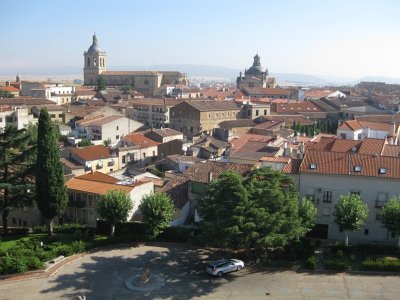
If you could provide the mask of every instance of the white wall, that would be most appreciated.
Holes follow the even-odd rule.
[[[393,242],[396,240],[388,237],[388,231],[383,226],[381,222],[376,220],[376,214],[380,212],[380,209],[375,207],[376,201],[378,197],[378,193],[387,193],[387,199],[400,194],[400,180],[396,179],[381,178],[375,177],[317,174],[301,173],[299,183],[299,190],[301,198],[312,192],[315,196],[315,204],[318,210],[318,218],[317,223],[329,225],[328,238],[342,240],[345,235],[339,231],[332,215],[335,203],[337,203],[340,195],[347,194],[353,191],[360,191],[362,200],[368,205],[369,213],[366,223],[359,232],[350,233],[349,237],[351,243],[359,241],[364,242],[378,241],[385,242]],[[323,190],[332,190],[332,203],[327,203],[323,202]],[[364,235],[364,229],[369,229],[369,235]]]
[[[147,195],[151,194],[154,190],[154,184],[152,181],[144,183],[134,187],[134,189],[130,192],[130,196],[133,203],[133,209],[129,212],[128,221],[131,220],[134,215],[140,215],[140,212],[139,207],[142,201],[142,198]]]

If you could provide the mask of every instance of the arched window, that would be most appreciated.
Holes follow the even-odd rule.
[[[88,56],[87,61],[87,67],[91,66],[90,65],[90,58]]]

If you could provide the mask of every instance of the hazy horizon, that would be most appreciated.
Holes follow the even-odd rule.
[[[93,32],[96,31],[100,46],[106,51],[109,66],[195,65],[224,67],[239,70],[250,67],[256,53],[260,54],[263,67],[267,67],[270,73],[292,73],[316,76],[354,79],[372,76],[400,78],[400,69],[396,63],[400,49],[399,31],[400,21],[397,15],[400,3],[388,0],[383,2],[354,0],[350,1],[338,0],[327,3],[315,0],[295,1],[267,1],[257,0],[242,2],[222,0],[213,2],[209,0],[185,2],[178,0],[167,1],[155,0],[152,4],[120,0],[113,1],[91,0],[84,1],[70,0],[51,1],[47,0],[28,1],[16,0],[0,0],[2,14],[0,30],[4,43],[0,49],[0,76],[19,73],[23,75],[35,70],[41,71],[69,68],[82,72],[83,54],[91,44]]]

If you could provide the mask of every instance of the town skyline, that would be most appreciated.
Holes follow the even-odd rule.
[[[394,1],[385,1],[385,5],[379,5],[371,1],[335,1],[330,7],[316,1],[274,3],[269,1],[253,1],[247,4],[224,1],[213,3],[206,1],[195,1],[186,7],[179,1],[168,2],[156,1],[152,8],[145,4],[120,1],[112,4],[104,1],[86,1],[82,3],[75,1],[36,1],[32,3],[16,0],[0,0],[0,9],[6,13],[0,22],[3,38],[8,41],[0,52],[0,63],[3,75],[14,73],[28,74],[44,70],[53,70],[69,68],[81,71],[83,63],[83,53],[90,45],[93,32],[97,34],[100,46],[108,54],[108,67],[120,66],[189,65],[219,66],[240,70],[250,67],[253,56],[257,53],[261,56],[261,64],[272,73],[301,73],[319,76],[357,78],[368,76],[381,76],[400,78],[400,72],[394,63],[400,50],[400,41],[395,39],[400,24],[395,15],[399,5]]]

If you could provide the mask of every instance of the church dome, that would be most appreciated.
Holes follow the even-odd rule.
[[[255,75],[259,75],[263,73],[264,71],[263,69],[260,65],[256,66],[253,65],[253,66],[248,69],[247,72],[248,74]]]
[[[95,34],[93,36],[93,40],[92,44],[89,48],[87,52],[93,54],[99,53],[103,52],[103,51],[98,44],[97,38]]]

